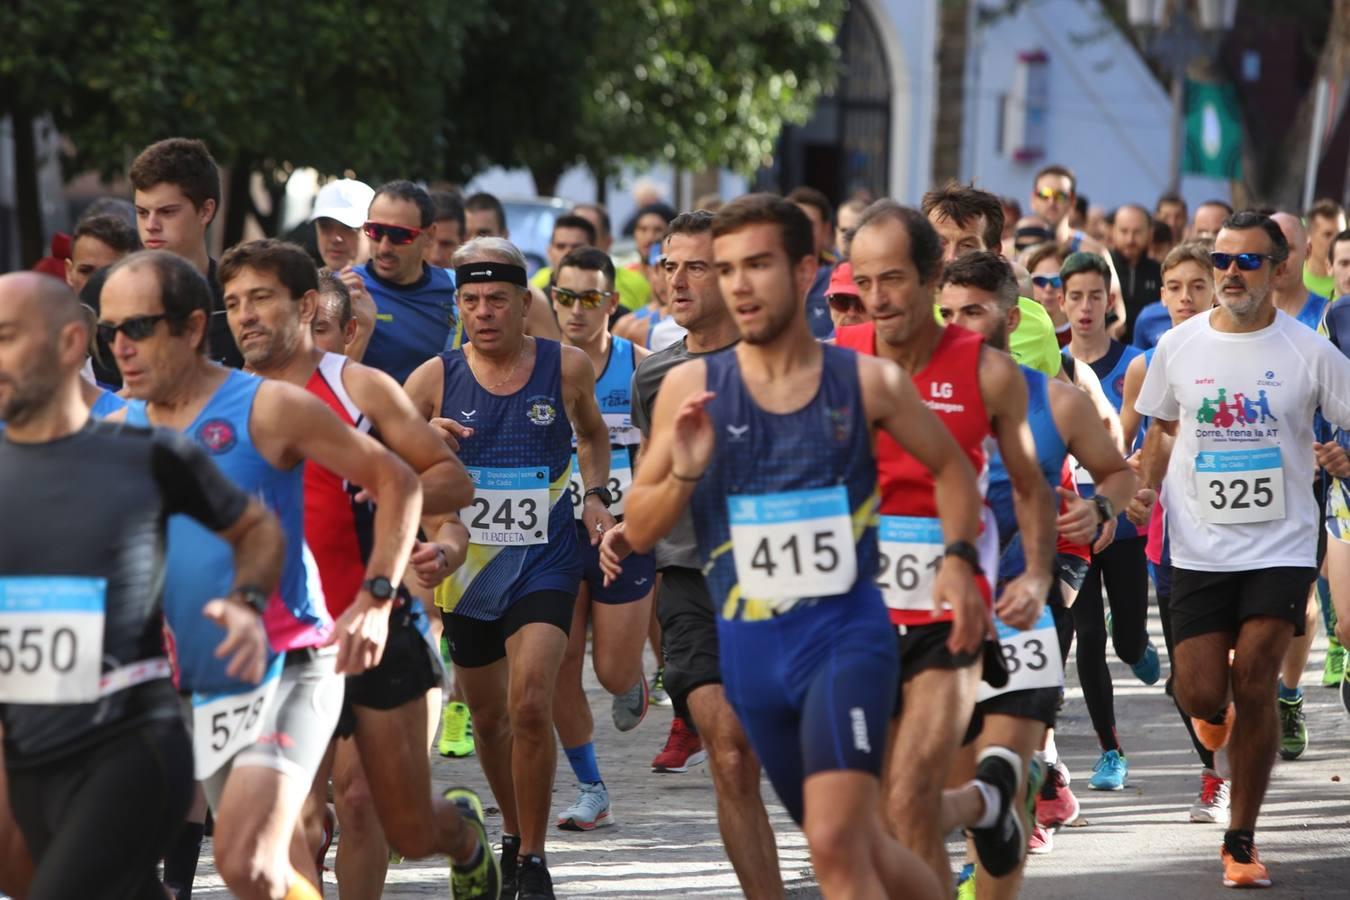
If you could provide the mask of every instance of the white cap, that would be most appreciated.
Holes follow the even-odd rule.
[[[326,184],[319,190],[310,219],[312,221],[322,218],[331,218],[351,228],[359,229],[367,219],[369,208],[375,193],[371,187],[362,182],[350,179],[340,179]]]

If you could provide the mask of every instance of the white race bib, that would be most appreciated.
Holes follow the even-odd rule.
[[[517,468],[466,467],[475,485],[475,497],[471,505],[459,513],[470,534],[470,541],[477,544],[518,546],[547,543],[550,502],[548,469],[541,467]]]
[[[1217,524],[1244,524],[1283,519],[1285,515],[1284,475],[1280,448],[1276,447],[1247,450],[1219,451],[1202,451],[1196,455],[1197,516],[1204,521]]]
[[[281,654],[277,656],[257,687],[239,693],[210,695],[192,694],[193,720],[193,748],[196,780],[203,780],[214,774],[240,751],[255,744],[260,736],[268,706],[273,702],[279,683],[285,657]]]
[[[610,445],[629,446],[635,447],[642,441],[641,431],[633,425],[631,414],[627,413],[603,413],[602,416],[609,430],[610,440]]]
[[[23,576],[0,578],[0,702],[27,704],[76,704],[99,700],[106,602],[106,580],[102,578]]]
[[[1058,688],[1063,685],[1064,677],[1056,629],[1051,608],[1047,604],[1035,624],[1026,631],[1015,630],[996,618],[996,625],[1002,653],[1009,675],[1006,687],[995,689],[981,680],[977,694],[977,702],[1012,692],[1040,688]]]
[[[933,518],[882,515],[878,534],[880,555],[877,582],[889,609],[933,612],[932,588],[936,575],[942,564],[945,547],[940,520]]]
[[[625,448],[611,449],[609,476],[606,486],[613,497],[613,502],[608,511],[615,517],[623,515],[626,495],[632,484],[632,471],[629,450]],[[578,458],[574,453],[571,464],[572,472],[569,484],[569,498],[572,504],[575,519],[579,521],[583,518],[584,504],[584,482],[580,473]]]
[[[852,588],[857,578],[857,558],[846,488],[842,486],[762,495],[734,495],[727,498],[730,527],[737,578],[743,597],[776,601],[843,594]]]

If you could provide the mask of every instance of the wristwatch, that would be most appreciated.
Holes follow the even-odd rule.
[[[236,587],[230,592],[232,596],[238,596],[241,601],[261,616],[268,605],[269,595],[259,587],[252,585],[242,585]]]
[[[974,545],[968,541],[960,540],[947,545],[943,554],[944,558],[948,556],[953,556],[964,561],[971,567],[973,574],[980,575],[985,574],[980,564],[978,551]]]
[[[599,497],[602,503],[607,509],[613,504],[614,500],[612,495],[608,488],[603,486],[589,488],[583,495],[583,501],[593,495]]]
[[[1104,524],[1115,517],[1115,510],[1109,498],[1099,494],[1097,494],[1090,498],[1096,509],[1099,519],[1099,524]]]
[[[374,599],[381,602],[387,602],[395,597],[395,589],[389,578],[382,576],[377,576],[363,582],[361,589],[371,594]]]

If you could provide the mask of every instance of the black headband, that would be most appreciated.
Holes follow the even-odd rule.
[[[473,283],[506,282],[525,287],[529,286],[525,268],[508,263],[485,261],[477,261],[458,266],[455,270],[457,287]]]

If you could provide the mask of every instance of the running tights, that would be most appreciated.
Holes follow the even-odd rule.
[[[1144,536],[1113,542],[1103,553],[1094,555],[1082,588],[1072,609],[1078,641],[1077,656],[1078,674],[1093,726],[1103,750],[1121,750],[1116,732],[1112,681],[1106,657],[1107,634],[1102,594],[1105,587],[1113,619],[1112,640],[1117,656],[1129,665],[1142,659],[1147,643],[1148,579]]]

